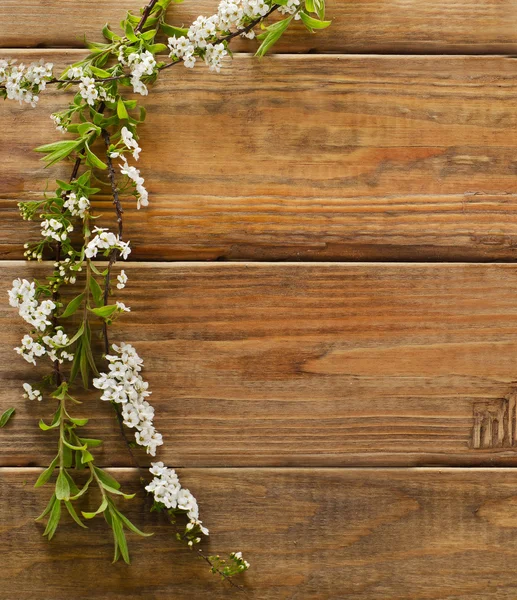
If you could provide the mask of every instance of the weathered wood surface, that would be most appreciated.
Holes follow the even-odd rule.
[[[133,310],[113,327],[112,340],[132,342],[144,358],[157,415],[156,424],[167,440],[161,455],[168,463],[180,466],[335,466],[342,465],[517,464],[516,442],[497,432],[517,427],[517,416],[502,400],[516,385],[517,323],[517,265],[278,264],[198,263],[162,264],[128,265],[129,283],[123,298]],[[51,413],[51,405],[22,400],[21,384],[30,377],[31,367],[11,351],[25,332],[13,309],[0,305],[0,371],[4,381],[0,409],[15,405],[18,412],[1,436],[0,461],[2,465],[42,466],[54,456],[55,437],[36,428],[39,416]],[[131,464],[110,408],[92,395],[77,411],[91,418],[91,431],[108,441],[99,459],[104,463],[123,466]],[[42,270],[16,262],[5,262],[0,272],[0,289],[6,289],[15,276],[41,276]]]
[[[143,153],[139,164],[151,194],[151,206],[144,211],[126,213],[126,230],[135,247],[136,260],[213,259],[294,260],[515,260],[517,249],[516,188],[517,110],[513,110],[517,84],[517,61],[507,58],[288,56],[257,60],[241,56],[221,75],[210,75],[206,69],[168,71],[143,102],[149,110],[148,122],[141,128]],[[0,152],[3,157],[3,175],[0,185],[0,250],[2,258],[21,258],[20,240],[39,228],[20,221],[15,205],[17,200],[39,197],[49,178],[68,175],[69,168],[44,170],[32,148],[60,136],[42,113],[59,109],[66,98],[49,93],[36,111],[23,109],[12,103],[2,105]],[[79,51],[51,52],[47,55],[61,65],[82,55]],[[22,60],[34,58],[37,52],[14,52]],[[22,122],[26,135],[19,136]],[[110,210],[108,201],[100,209]]]
[[[516,596],[515,555],[517,551],[517,469],[498,470],[426,469],[245,469],[195,470],[180,472],[183,481],[199,498],[202,513],[211,531],[210,551],[223,553],[240,548],[253,565],[243,580],[249,597],[258,600],[320,599],[325,600],[496,600],[514,600]],[[38,474],[36,469],[0,469],[0,497],[2,564],[0,579],[3,597],[12,600],[67,600],[71,597],[105,600],[176,598],[198,600],[242,597],[208,573],[205,565],[173,540],[173,528],[145,510],[143,494],[125,504],[130,515],[140,527],[157,533],[150,539],[130,537],[133,565],[111,564],[111,539],[101,518],[91,523],[86,531],[67,521],[50,544],[41,537],[42,525],[33,522],[50,492],[44,488],[34,492],[32,485]],[[129,470],[115,473],[129,486],[139,490],[137,473]]]
[[[440,0],[430,3],[425,0],[413,0],[409,2],[386,2],[382,0],[327,0],[327,16],[333,20],[332,28],[317,35],[309,35],[301,25],[290,30],[276,48],[277,52],[431,53],[436,54],[459,53],[465,54],[500,53],[515,53],[517,49],[515,32],[517,25],[517,2],[513,0]],[[145,4],[143,0],[2,0],[0,7],[0,47],[78,47],[83,45],[83,34],[91,41],[102,41],[101,30],[106,21],[116,26],[124,16],[127,9],[137,10]],[[197,0],[170,7],[168,21],[177,24],[188,24],[200,14],[214,14],[218,0]],[[237,47],[241,50],[254,50],[255,44],[241,41]]]

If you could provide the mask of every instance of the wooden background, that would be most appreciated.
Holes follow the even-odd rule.
[[[142,167],[152,198],[148,210],[126,212],[128,238],[135,244],[126,299],[134,312],[117,326],[117,338],[134,342],[146,361],[159,427],[167,439],[161,458],[180,468],[183,481],[198,497],[214,553],[241,549],[253,565],[243,580],[250,598],[258,600],[514,600],[517,596],[517,401],[517,144],[517,0],[358,0],[328,0],[333,28],[314,37],[294,27],[272,56],[259,62],[248,56],[253,44],[242,41],[233,65],[219,75],[181,69],[166,73],[145,101],[150,114],[142,132]],[[41,538],[42,526],[33,522],[48,493],[31,485],[53,453],[54,439],[36,428],[43,406],[22,400],[20,391],[31,370],[11,352],[25,329],[4,301],[0,305],[0,411],[14,404],[17,416],[0,434],[0,587],[5,600],[216,599],[240,596],[209,573],[173,540],[170,527],[140,507],[146,502],[108,406],[85,404],[93,431],[107,439],[99,460],[140,493],[141,501],[131,503],[136,523],[157,533],[151,540],[131,539],[133,566],[110,564],[111,544],[101,520],[86,531],[66,523],[50,545]],[[39,196],[49,176],[30,149],[57,136],[45,115],[63,104],[65,97],[49,92],[35,111],[7,103],[1,104],[0,289],[6,289],[14,277],[38,275],[42,270],[22,261],[22,241],[39,229],[19,219],[15,202]],[[137,8],[142,0],[2,0],[0,7],[0,55],[27,61],[43,56],[61,66],[83,55],[81,34],[95,41],[104,22],[118,23],[126,8]],[[215,10],[216,0],[189,0],[170,12],[178,25]]]

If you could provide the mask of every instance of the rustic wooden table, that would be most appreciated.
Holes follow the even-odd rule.
[[[258,62],[245,53],[253,46],[242,41],[234,65],[218,75],[181,69],[164,76],[145,101],[150,113],[142,132],[142,168],[152,197],[147,211],[127,212],[126,235],[134,243],[128,296],[133,318],[117,325],[118,335],[141,349],[157,412],[157,426],[169,439],[161,457],[179,468],[185,485],[195,491],[212,533],[211,552],[242,550],[253,566],[242,581],[255,600],[515,600],[517,596],[517,421],[513,388],[517,375],[517,270],[513,263],[517,253],[517,61],[517,9],[516,0],[327,1],[333,27],[317,36],[293,30],[278,47],[278,54]],[[28,368],[12,351],[24,330],[4,301],[0,305],[0,411],[16,405],[16,418],[0,435],[0,596],[6,600],[220,599],[236,595],[173,542],[170,528],[142,509],[145,499],[132,503],[135,523],[157,534],[150,540],[132,540],[133,565],[111,564],[111,543],[100,520],[85,531],[68,524],[49,545],[33,520],[47,493],[31,489],[38,472],[53,457],[53,440],[35,427],[42,408],[20,399]],[[63,104],[64,96],[49,91],[34,112],[10,103],[1,104],[0,289],[7,290],[13,277],[38,274],[38,266],[22,262],[22,241],[39,228],[18,219],[16,201],[39,197],[49,174],[30,150],[54,137],[53,124],[44,116]],[[0,57],[14,56],[24,63],[43,56],[61,66],[83,55],[81,35],[97,41],[104,22],[118,23],[127,8],[136,9],[142,0],[1,0],[0,11]],[[98,403],[90,423],[107,441],[100,460],[137,491],[139,482],[108,406]],[[179,24],[214,10],[217,0],[189,1],[172,9]],[[151,298],[154,310],[143,312]]]

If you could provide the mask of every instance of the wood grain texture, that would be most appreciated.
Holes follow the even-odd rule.
[[[400,469],[244,469],[196,470],[181,471],[182,481],[197,495],[205,522],[211,528],[210,551],[223,553],[240,548],[253,566],[243,579],[250,598],[257,600],[343,600],[514,600],[517,594],[517,578],[514,567],[517,548],[517,470]],[[3,551],[0,580],[5,600],[49,600],[67,600],[71,597],[109,600],[174,598],[196,600],[242,597],[206,572],[206,566],[176,544],[172,536],[173,528],[149,513],[141,492],[135,500],[124,504],[137,525],[156,533],[151,539],[130,539],[133,561],[130,568],[122,564],[111,565],[111,541],[102,520],[94,521],[86,531],[67,521],[50,544],[41,537],[42,526],[33,522],[49,493],[45,488],[35,491],[31,487],[38,474],[35,469],[1,469],[0,474],[0,512],[3,516],[0,537]],[[138,486],[137,474],[131,471],[115,472],[130,487]]]
[[[515,260],[517,249],[516,121],[517,61],[505,58],[290,56],[256,60],[242,56],[221,75],[211,75],[203,68],[193,72],[182,69],[167,73],[144,102],[149,111],[148,122],[141,128],[143,152],[139,164],[151,194],[151,206],[146,211],[126,211],[128,237],[135,243],[135,259],[168,260],[241,259],[264,260],[463,260],[470,261]],[[0,185],[0,250],[2,258],[20,258],[20,241],[38,228],[20,222],[15,205],[16,200],[40,197],[49,177],[68,175],[68,168],[44,170],[31,148],[58,138],[51,122],[41,116],[62,106],[66,98],[49,93],[35,112],[4,103],[0,149],[3,160],[3,175]],[[80,52],[49,52],[47,56],[60,64],[79,58]],[[15,53],[22,61],[34,58],[36,53],[23,51]],[[107,199],[98,209],[111,210]],[[27,136],[18,136],[23,121]]]
[[[113,340],[133,343],[144,359],[157,413],[156,425],[165,435],[164,460],[178,466],[493,465],[517,465],[516,449],[496,441],[475,445],[473,435],[478,412],[500,402],[516,385],[517,321],[517,265],[273,264],[203,263],[147,264],[126,266],[130,281],[123,297],[133,311],[114,326]],[[0,410],[16,405],[18,411],[7,429],[1,432],[0,465],[43,466],[53,457],[55,437],[36,428],[38,417],[51,414],[51,405],[21,399],[21,385],[35,376],[31,367],[11,351],[25,332],[13,309],[0,305],[0,371],[4,384]],[[109,406],[97,400],[94,391],[78,411],[91,419],[91,431],[107,441],[99,457],[104,464],[126,466],[130,462]],[[6,289],[15,276],[42,276],[42,270],[16,262],[4,262],[0,271],[0,289]],[[141,464],[147,464],[147,457],[140,455]]]
[[[515,53],[517,49],[515,32],[517,25],[517,2],[512,0],[438,0],[432,3],[421,0],[386,2],[382,0],[327,0],[327,16],[333,19],[332,28],[317,35],[310,35],[300,26],[293,27],[276,47],[277,52],[429,53],[437,54],[458,53],[462,54],[503,53]],[[0,47],[79,47],[83,45],[83,34],[91,41],[101,41],[101,30],[106,21],[116,26],[124,16],[127,9],[136,10],[145,4],[144,0],[2,0],[0,7]],[[177,24],[188,24],[200,14],[214,14],[218,0],[198,0],[170,7],[168,21]],[[237,47],[241,50],[254,50],[255,44],[241,41]]]

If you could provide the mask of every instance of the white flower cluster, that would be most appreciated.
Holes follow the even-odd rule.
[[[143,184],[145,180],[140,174],[140,171],[133,166],[130,166],[123,155],[120,159],[124,162],[120,167],[121,173],[127,176],[134,183],[137,200],[137,210],[142,206],[146,207],[149,203],[148,198],[148,193]]]
[[[182,59],[186,68],[194,68],[198,56],[203,56],[205,62],[211,71],[220,72],[223,60],[228,54],[225,43],[215,43],[218,37],[225,36],[233,27],[237,30],[244,29],[252,21],[267,15],[271,8],[264,0],[222,0],[219,5],[217,14],[210,17],[199,16],[192,24],[185,36],[168,38],[168,46],[170,50],[170,57],[174,59]],[[279,10],[285,14],[294,14],[299,10],[300,0],[288,0],[288,4]],[[246,37],[251,38],[255,37],[254,30],[241,33]]]
[[[54,263],[54,267],[58,270],[59,276],[63,279],[64,283],[74,284],[76,281],[77,272],[82,271],[82,261],[76,262],[69,257],[59,262]]]
[[[7,98],[19,101],[21,103],[29,103],[34,108],[39,99],[38,93],[46,88],[46,83],[53,78],[53,64],[40,62],[39,64],[34,63],[28,66],[21,64],[16,66],[15,61],[8,61],[0,58],[0,86],[5,86],[6,94]]]
[[[8,291],[10,307],[18,308],[20,316],[28,323],[38,330],[43,331],[52,324],[50,318],[56,307],[55,303],[51,300],[44,300],[40,304],[36,298],[36,288],[34,282],[28,282],[27,280],[18,278],[14,280],[12,289]]]
[[[128,149],[132,150],[133,158],[138,161],[141,150],[136,140],[135,140],[132,132],[128,130],[128,128],[124,126],[121,130],[121,137],[125,145]]]
[[[62,364],[65,359],[70,361],[74,359],[74,355],[62,350],[58,356],[57,351],[68,345],[70,340],[65,332],[59,328],[53,336],[48,335],[43,337],[42,340],[47,347],[46,351],[49,357],[52,362],[57,361]]]
[[[81,67],[72,67],[68,70],[67,75],[70,80],[79,80],[79,94],[90,106],[94,106],[95,102],[99,100],[114,102],[115,98],[109,95],[103,85],[96,81],[94,77],[85,72]],[[52,117],[59,129],[61,124],[60,120],[56,120]]]
[[[119,53],[118,58],[120,63],[126,66],[129,66],[131,77],[131,82],[134,92],[143,95],[148,95],[148,90],[145,84],[141,81],[142,77],[146,75],[148,76],[153,75],[156,67],[156,61],[152,53],[147,50],[140,53],[134,52],[125,57],[124,53],[125,47],[121,46],[119,49]]]
[[[66,133],[67,132],[67,128],[63,123],[61,116],[57,114],[51,114],[50,117],[56,126],[56,129],[62,133]]]
[[[23,396],[28,399],[33,400],[37,399],[39,401],[43,400],[42,399],[42,395],[40,391],[35,389],[33,389],[31,385],[27,383],[23,383],[23,388],[25,392]]]
[[[125,242],[119,239],[119,236],[111,232],[104,228],[95,227],[92,232],[98,234],[91,240],[90,240],[85,249],[85,256],[90,259],[95,258],[100,250],[105,253],[115,249],[119,250],[120,257],[126,260],[131,251],[130,246],[130,242]]]
[[[46,219],[41,222],[41,235],[45,238],[50,238],[55,240],[59,242],[64,241],[68,238],[68,233],[73,232],[73,226],[71,225],[66,226],[61,222],[53,218],[49,218],[51,219]]]
[[[155,456],[157,447],[163,444],[162,435],[157,432],[153,424],[154,408],[144,399],[150,395],[148,388],[148,383],[144,381],[140,374],[143,362],[134,349],[130,344],[122,344],[118,346],[113,343],[112,348],[116,354],[105,356],[109,363],[109,373],[101,373],[99,377],[93,380],[94,387],[103,390],[101,400],[110,401],[122,405],[122,415],[124,423],[131,428],[136,428],[135,437],[137,443],[145,448],[148,454]]]
[[[120,274],[117,277],[118,282],[116,287],[120,290],[120,289],[124,289],[126,284],[128,280],[128,277],[123,269],[122,269]]]
[[[64,207],[68,209],[73,216],[78,216],[83,220],[90,207],[90,203],[88,198],[81,196],[78,200],[76,194],[70,191],[64,204]]]
[[[202,526],[199,520],[199,511],[197,502],[195,498],[189,490],[181,487],[178,476],[174,470],[165,466],[163,462],[151,463],[150,472],[156,477],[144,488],[149,492],[153,493],[155,501],[162,504],[168,509],[178,509],[186,512],[191,521],[187,526],[187,530],[191,530],[197,524],[204,535],[209,535],[208,529]]]
[[[41,357],[45,355],[46,351],[45,347],[41,344],[33,339],[31,335],[25,334],[21,341],[22,345],[21,347],[16,347],[14,350],[28,362],[36,366],[36,357]]]
[[[300,0],[288,0],[286,5],[279,7],[278,12],[281,14],[291,14],[291,15],[295,14],[295,20],[300,20],[299,9],[301,4]]]

